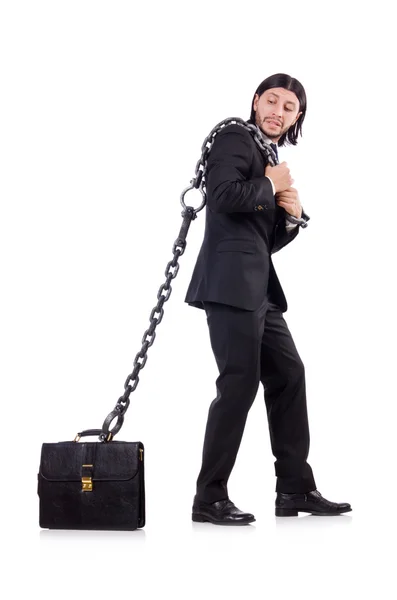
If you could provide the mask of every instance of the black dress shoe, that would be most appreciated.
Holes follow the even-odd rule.
[[[352,510],[351,505],[347,503],[337,503],[329,501],[322,497],[319,491],[315,490],[304,494],[300,493],[277,493],[275,505],[276,507],[275,512],[276,516],[298,516],[298,512],[308,512],[314,515],[329,516],[341,514]]]
[[[246,525],[256,520],[253,514],[243,512],[236,507],[233,502],[228,499],[224,499],[213,503],[207,503],[199,501],[195,499],[192,508],[192,520],[196,522],[208,522],[220,525]]]

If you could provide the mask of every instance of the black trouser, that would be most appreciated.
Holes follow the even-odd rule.
[[[238,453],[248,413],[257,393],[259,382],[263,384],[272,451],[275,457],[276,491],[287,493],[303,493],[316,489],[312,470],[307,461],[309,449],[309,430],[307,412],[304,368],[281,310],[266,299],[256,311],[249,311],[218,303],[204,302],[211,343],[220,374],[216,381],[217,395],[210,405],[205,435],[201,468],[197,481],[197,499],[206,502],[214,502],[228,497],[227,483]]]

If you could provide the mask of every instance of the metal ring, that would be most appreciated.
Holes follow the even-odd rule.
[[[186,187],[182,192],[181,195],[180,199],[181,203],[185,210],[187,208],[184,201],[184,197],[187,192],[192,189],[194,189],[194,186],[191,182],[191,185]],[[205,206],[206,202],[206,200],[204,192],[201,186],[198,188],[202,195],[203,199],[203,200],[200,206],[196,209],[193,210],[194,214],[196,214]]]
[[[119,431],[123,424],[124,418],[124,414],[120,414],[118,410],[114,409],[106,418],[103,424],[102,429],[106,436],[110,433],[114,436]],[[109,426],[117,416],[117,421],[113,429],[109,430]]]

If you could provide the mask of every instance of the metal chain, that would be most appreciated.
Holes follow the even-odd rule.
[[[206,203],[206,177],[208,156],[212,147],[216,135],[225,127],[232,124],[240,125],[250,132],[261,151],[265,154],[268,164],[274,167],[277,163],[277,158],[272,147],[263,140],[256,125],[246,123],[243,119],[238,118],[227,118],[216,125],[205,139],[202,145],[200,158],[196,165],[195,174],[189,185],[182,191],[180,199],[184,209],[182,213],[183,221],[179,234],[173,245],[173,259],[168,262],[165,272],[166,280],[160,287],[157,296],[158,302],[149,315],[150,325],[143,335],[141,350],[135,355],[133,371],[128,375],[124,385],[125,390],[123,395],[119,397],[115,407],[106,418],[102,426],[102,433],[98,436],[101,442],[109,442],[122,426],[125,414],[130,404],[130,395],[136,388],[139,382],[139,374],[146,364],[148,348],[152,345],[156,336],[156,327],[162,320],[164,312],[163,304],[169,299],[172,291],[171,282],[176,276],[179,270],[178,258],[185,252],[187,235],[192,220],[197,217],[197,213],[203,209]],[[184,198],[187,192],[194,188],[199,189],[203,197],[202,202],[197,209],[185,205]],[[117,421],[113,428],[109,430],[110,425],[116,417]],[[299,223],[303,220],[295,220]]]
[[[216,125],[205,139],[202,146],[202,154],[196,165],[196,172],[194,182],[194,187],[199,187],[206,174],[207,166],[207,159],[215,137],[221,129],[231,124],[236,124],[248,130],[253,136],[255,141],[263,152],[264,151],[271,166],[275,166],[276,162],[276,156],[272,147],[263,140],[256,125],[246,123],[246,122],[239,118],[228,118]]]

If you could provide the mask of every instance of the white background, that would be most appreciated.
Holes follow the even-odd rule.
[[[395,538],[396,471],[395,467],[396,251],[394,246],[396,103],[394,27],[391,2],[312,2],[227,2],[17,1],[1,2],[0,23],[1,214],[2,486],[2,538],[13,597],[38,592],[41,598],[123,593],[139,598],[262,598],[272,592],[282,597],[352,598],[361,595],[393,597],[392,550]],[[41,531],[38,524],[37,474],[42,443],[73,439],[78,430],[100,427],[122,393],[146,328],[182,221],[179,195],[193,176],[204,138],[219,121],[234,116],[248,119],[254,90],[264,78],[282,71],[302,82],[308,98],[307,114],[298,146],[279,149],[280,161],[287,161],[311,224],[273,259],[290,307],[284,315],[306,369],[311,448],[309,457],[319,489],[328,500],[352,503],[353,511],[341,517],[274,518],[275,480],[262,387],[251,410],[229,488],[230,497],[241,509],[255,513],[257,521],[248,528],[229,528],[191,523],[191,509],[209,404],[215,396],[216,363],[211,352],[205,313],[183,303],[204,230],[204,210],[192,224],[172,293],[118,439],[144,442],[146,449],[147,526],[134,533]],[[187,204],[199,205],[199,193],[186,195]]]

